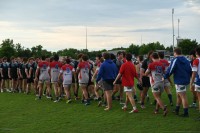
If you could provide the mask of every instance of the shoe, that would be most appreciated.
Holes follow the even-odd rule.
[[[173,106],[173,102],[171,102],[170,105]]]
[[[143,105],[141,105],[141,108],[143,109],[147,108]]]
[[[52,99],[52,97],[50,96],[46,96],[47,99]]]
[[[156,108],[154,111],[154,114],[158,114],[159,112],[158,108],[157,110]]]
[[[180,114],[182,115],[178,115],[181,117],[189,117],[189,114]]]
[[[6,89],[6,91],[10,93],[11,91],[12,90]]]
[[[87,102],[86,101],[85,106],[90,105],[90,104],[91,103]]]
[[[126,111],[127,110],[127,106],[123,106],[122,109],[122,110]]]
[[[163,113],[163,116],[166,116],[168,112],[167,108],[166,107]]]
[[[71,103],[72,100],[70,99],[66,101],[67,104]]]
[[[102,101],[99,101],[98,103],[98,107],[102,106]]]
[[[40,97],[36,97],[35,100],[41,100],[41,98]]]
[[[1,91],[2,94],[4,92],[2,88]]]
[[[107,107],[107,108],[104,109],[104,111],[108,111],[111,110],[111,109]]]
[[[130,114],[133,113],[138,113],[138,110],[136,109],[134,110],[133,110],[129,112]]]
[[[60,102],[59,101],[59,100],[55,100],[54,103]]]
[[[191,108],[197,108],[197,107],[196,103],[194,103],[188,106]]]

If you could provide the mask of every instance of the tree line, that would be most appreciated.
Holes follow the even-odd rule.
[[[45,49],[44,49],[42,45],[37,45],[31,48],[26,48],[19,43],[14,44],[13,40],[11,39],[4,39],[0,45],[0,57],[4,57],[5,56],[9,58],[12,56],[19,57],[28,57],[26,58],[33,57],[39,57],[44,56],[49,57],[57,53],[58,54],[61,56],[68,56],[74,58],[80,53],[84,53],[88,55],[91,58],[95,58],[96,55],[108,51],[105,49],[97,51],[89,51],[85,49],[77,50],[79,49],[69,48],[64,49],[56,52],[49,51]],[[162,44],[159,43],[161,42],[151,42],[153,43],[149,43],[140,45],[132,44],[127,48],[122,47],[118,48],[114,48],[111,50],[123,50],[127,52],[135,55],[135,56],[139,55],[143,55],[147,54],[150,50],[166,50],[170,52],[173,52],[173,48],[172,46],[168,47],[166,47]],[[196,40],[187,39],[183,39],[178,45],[182,50],[182,52],[184,55],[188,55],[190,51],[194,49],[200,45]]]

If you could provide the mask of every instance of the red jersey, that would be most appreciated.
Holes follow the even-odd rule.
[[[79,83],[84,83],[84,84],[89,82],[89,74],[90,66],[89,62],[85,61],[84,62],[80,62],[78,65],[78,69],[80,70],[78,77],[79,79]]]
[[[122,64],[121,68],[120,69],[119,73],[122,74],[122,85],[125,86],[130,87],[134,86],[134,78],[137,77],[136,69],[132,62],[130,61],[125,62],[127,63]]]
[[[169,63],[166,59],[160,59],[160,61],[165,68],[166,71],[167,69],[168,68],[170,64]]]
[[[161,62],[153,62],[149,64],[147,71],[150,71],[151,72],[150,77],[150,82],[152,86],[156,83],[159,82],[163,81],[162,80],[165,69],[165,68]]]

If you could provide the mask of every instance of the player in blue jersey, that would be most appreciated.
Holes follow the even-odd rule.
[[[183,104],[184,112],[185,113],[180,116],[187,117],[189,116],[188,109],[188,101],[186,93],[186,89],[188,84],[190,83],[190,79],[192,71],[190,63],[185,57],[181,55],[182,53],[181,49],[180,48],[176,48],[174,51],[174,57],[175,57],[171,62],[170,66],[169,66],[165,75],[165,79],[169,78],[173,73],[174,78],[174,82],[176,90],[177,97],[175,113],[178,115],[179,113],[181,103]]]

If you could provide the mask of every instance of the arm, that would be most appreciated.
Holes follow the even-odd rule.
[[[102,78],[103,74],[103,64],[102,64],[97,75],[96,83],[97,82],[98,84],[98,81]]]
[[[197,73],[198,72],[194,71],[192,73],[192,77],[190,83],[190,89],[192,87]]]
[[[172,60],[172,61],[169,67],[168,67],[166,72],[164,76],[164,79],[168,79],[174,72],[174,70],[176,66],[176,60],[178,59],[176,59]]]
[[[121,74],[119,73],[116,78],[114,82],[113,83],[114,85],[117,81],[121,76]]]

